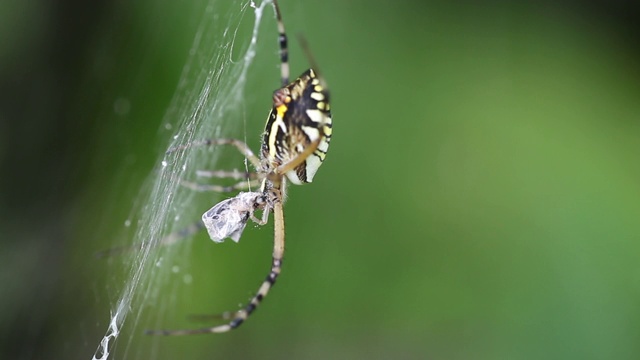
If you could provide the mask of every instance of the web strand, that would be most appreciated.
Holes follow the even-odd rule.
[[[239,117],[238,110],[243,108],[242,103],[247,83],[247,73],[256,55],[259,33],[259,26],[263,18],[264,10],[270,2],[244,2],[242,6],[234,3],[225,17],[229,21],[222,28],[214,29],[221,21],[216,1],[210,0],[201,19],[175,94],[160,131],[161,136],[169,130],[173,133],[165,149],[180,147],[201,138],[213,138],[232,131],[243,122],[239,118],[232,122],[228,119]],[[140,245],[139,250],[133,251],[125,268],[127,279],[112,307],[105,335],[99,341],[93,359],[99,360],[111,358],[116,341],[123,337],[126,358],[134,338],[143,332],[136,324],[142,320],[142,306],[157,295],[157,284],[162,283],[175,268],[170,266],[169,256],[179,255],[166,250],[161,257],[151,250],[158,248],[155,243],[173,231],[183,213],[189,214],[188,208],[195,195],[181,188],[180,181],[188,168],[190,171],[215,167],[217,160],[216,154],[193,148],[187,148],[179,153],[166,155],[159,150],[158,168],[150,174],[137,201],[139,205],[127,222],[137,225],[132,243]],[[239,38],[240,19],[253,14],[253,27],[249,38]],[[234,43],[245,44],[244,51],[238,62],[231,61]],[[133,319],[128,322],[129,314]],[[147,352],[146,357],[153,355]]]

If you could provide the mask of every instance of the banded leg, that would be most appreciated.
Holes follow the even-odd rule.
[[[239,327],[255,310],[261,303],[275,283],[281,272],[282,263],[285,245],[284,216],[280,190],[274,188],[273,190],[274,231],[274,249],[273,249],[271,270],[259,288],[256,294],[245,308],[237,312],[233,313],[233,318],[227,323],[222,325],[197,329],[173,330],[148,330],[144,332],[149,335],[161,335],[168,336],[201,334],[214,333],[224,333]],[[228,316],[229,313],[224,313],[223,316]]]
[[[281,81],[283,87],[289,84],[290,73],[288,59],[288,41],[277,0],[273,0],[273,3],[276,15],[278,31],[279,33],[279,39],[281,70]]]

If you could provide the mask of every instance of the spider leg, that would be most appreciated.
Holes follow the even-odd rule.
[[[304,151],[299,154],[293,159],[277,167],[274,172],[276,175],[281,176],[284,174],[300,165],[303,162],[312,154],[317,150],[319,145],[323,139],[324,135],[323,136],[310,143],[304,150]]]
[[[193,190],[202,192],[207,191],[211,191],[223,193],[228,192],[232,192],[238,190],[244,190],[258,185],[258,177],[257,173],[242,171],[235,169],[230,171],[220,170],[197,170],[196,174],[201,177],[216,178],[230,178],[238,180],[246,180],[229,186],[203,184],[182,180],[181,185]],[[166,153],[170,153],[195,146],[226,145],[232,145],[237,148],[239,152],[249,160],[256,169],[261,169],[260,160],[251,150],[246,143],[236,139],[222,139],[210,139],[199,141],[169,149]]]
[[[269,273],[259,288],[256,294],[245,308],[234,313],[232,319],[226,324],[216,326],[197,329],[173,330],[148,330],[144,332],[148,335],[159,335],[170,336],[228,332],[240,326],[253,312],[260,304],[272,288],[281,272],[282,263],[285,246],[285,229],[283,209],[280,190],[276,189],[272,189],[273,194],[274,228],[274,245],[272,257],[272,265]]]
[[[193,182],[185,181],[181,181],[181,185],[192,190],[200,192],[206,192],[210,191],[224,193],[229,192],[233,192],[239,190],[244,190],[248,189],[252,187],[256,187],[260,184],[258,180],[246,181],[240,182],[232,185],[226,186],[206,184],[201,184]]]
[[[174,147],[167,150],[167,154],[186,149],[191,147],[200,146],[225,145],[231,145],[237,148],[240,153],[250,161],[255,168],[260,169],[261,166],[260,161],[245,142],[236,139],[222,138],[217,139],[209,139],[197,141],[187,144]]]
[[[237,312],[228,311],[218,314],[192,314],[188,315],[188,320],[196,322],[207,322],[213,320],[219,320],[228,321],[236,316]]]
[[[257,224],[261,226],[265,225],[267,224],[271,208],[267,206],[263,209],[262,216],[260,219],[255,216],[254,212],[251,212],[250,215],[251,220],[255,222]]]
[[[281,195],[279,190],[273,190],[276,198],[273,204],[274,218],[274,244],[271,269],[269,273],[255,295],[245,309],[236,313],[234,318],[226,325],[222,325],[222,327],[228,326],[229,327],[226,331],[234,329],[241,325],[252,313],[260,304],[272,288],[281,272],[282,263],[285,246],[285,230],[283,206],[280,200]]]
[[[235,169],[230,171],[224,170],[197,170],[196,175],[200,177],[213,178],[229,178],[242,181],[232,185],[227,186],[219,185],[204,184],[183,180],[180,181],[181,185],[195,191],[204,192],[212,191],[221,193],[232,192],[239,190],[244,190],[259,186],[260,182],[258,178],[258,173],[242,171]]]
[[[198,177],[213,178],[222,178],[220,179],[228,178],[236,180],[250,180],[257,179],[258,177],[257,173],[253,172],[241,171],[234,169],[230,171],[226,170],[196,170],[196,174]]]
[[[279,35],[280,56],[281,68],[281,78],[282,86],[288,85],[290,81],[289,82],[290,73],[288,59],[288,42],[286,33],[284,25],[277,0],[273,0],[273,3],[276,15],[277,20],[277,24]]]
[[[298,34],[298,40],[312,68],[316,74],[319,81],[323,89],[329,89],[325,81],[323,76],[321,74],[320,68],[313,55],[306,39],[302,34]]]

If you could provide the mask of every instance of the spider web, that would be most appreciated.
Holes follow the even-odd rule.
[[[118,288],[112,302],[108,323],[104,336],[99,341],[92,359],[110,359],[117,355],[127,358],[154,358],[158,356],[153,347],[141,350],[134,347],[147,328],[166,328],[162,316],[152,314],[171,312],[172,302],[177,291],[167,291],[167,286],[176,288],[175,273],[181,273],[183,283],[190,283],[191,275],[180,267],[180,259],[189,258],[190,246],[161,246],[160,242],[169,234],[175,234],[198,219],[201,214],[192,206],[197,193],[180,186],[180,180],[200,169],[215,168],[219,155],[218,151],[195,146],[168,154],[160,153],[157,162],[157,167],[148,177],[125,224],[126,228],[134,234],[130,244],[138,244],[139,248],[110,262],[124,272],[121,284],[107,285]],[[247,84],[247,73],[256,55],[260,24],[265,14],[270,15],[270,0],[235,2],[227,14],[220,14],[214,0],[210,0],[206,5],[174,97],[163,121],[159,136],[167,136],[166,150],[204,139],[228,136],[233,128],[243,123],[244,94]],[[252,18],[252,30],[248,36],[241,37],[239,29],[243,18]],[[207,199],[214,203],[215,195],[206,195]],[[160,284],[164,287],[163,294],[159,294]],[[219,44],[213,47],[204,44]],[[226,26],[220,26],[226,20]]]

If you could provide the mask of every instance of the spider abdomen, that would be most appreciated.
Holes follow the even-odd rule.
[[[329,93],[321,84],[314,71],[310,68],[294,81],[274,93],[274,105],[268,117],[262,144],[262,158],[266,160],[267,166],[272,170],[298,157],[309,146],[314,142],[319,141],[316,149],[300,164],[285,174],[291,182],[298,185],[312,182],[316,172],[324,160],[329,147],[332,130],[332,123],[329,100]]]

